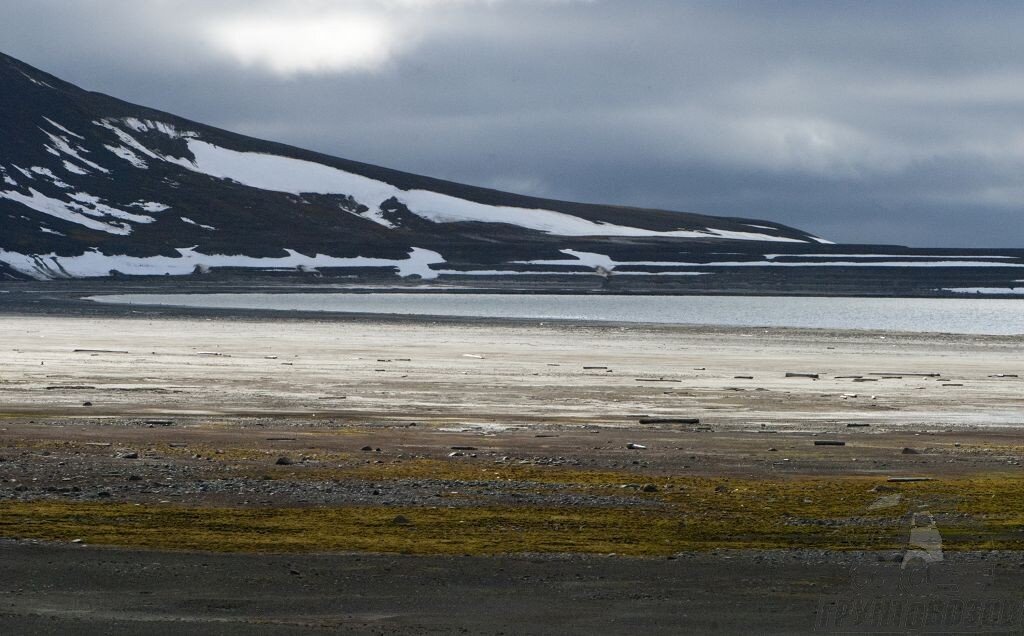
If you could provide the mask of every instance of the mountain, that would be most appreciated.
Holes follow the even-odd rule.
[[[616,280],[672,282],[692,287],[696,277],[750,270],[740,277],[752,282],[766,270],[902,267],[1010,270],[1024,253],[919,253],[903,247],[877,254],[863,246],[838,246],[806,232],[769,221],[540,199],[424,177],[243,136],[82,89],[0,53],[0,278],[54,279],[122,275],[182,275],[231,272],[248,275],[297,274],[375,278],[400,276],[433,279],[558,278],[614,272]]]

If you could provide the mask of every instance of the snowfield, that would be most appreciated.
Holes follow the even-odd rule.
[[[333,257],[320,254],[310,257],[288,249],[287,256],[276,258],[260,258],[238,255],[201,254],[192,248],[178,248],[179,256],[134,257],[119,255],[107,255],[94,250],[77,256],[27,255],[0,249],[0,262],[4,262],[14,269],[37,280],[86,277],[104,277],[115,271],[127,275],[185,275],[217,267],[238,267],[258,269],[315,269],[319,267],[394,267],[399,275],[405,277],[417,275],[425,279],[436,278],[438,274],[429,266],[446,263],[441,255],[431,250],[412,248],[407,259],[390,259],[359,257]]]
[[[182,163],[185,167],[217,178],[228,179],[254,188],[296,194],[308,193],[349,195],[372,210],[379,209],[381,204],[391,198],[401,201],[416,215],[438,223],[463,222],[505,223],[562,236],[609,236],[714,238],[804,243],[799,240],[760,233],[709,229],[700,231],[692,230],[658,231],[591,221],[555,211],[486,205],[426,190],[403,190],[386,183],[317,163],[275,155],[234,151],[190,137],[186,143],[196,159],[194,164]]]
[[[831,261],[789,262],[770,260],[779,255],[768,254],[765,261],[721,261],[704,263],[675,261],[616,261],[605,255],[565,249],[561,252],[574,258],[567,259],[516,261],[521,264],[548,266],[582,266],[605,269],[611,271],[620,266],[685,267],[872,267],[1024,267],[1024,264],[973,260],[903,261],[880,261],[876,262],[858,261]]]

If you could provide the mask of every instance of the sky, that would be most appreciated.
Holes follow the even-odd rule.
[[[0,0],[0,50],[80,86],[226,129],[414,173],[544,197],[766,219],[800,228],[837,242],[904,244],[918,247],[1024,247],[1024,2],[880,1],[464,0]]]

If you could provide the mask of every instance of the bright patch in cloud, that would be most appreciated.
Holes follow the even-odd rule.
[[[401,41],[397,29],[378,18],[354,14],[296,18],[274,17],[239,17],[222,20],[210,26],[209,33],[214,45],[246,66],[261,66],[281,75],[331,72],[364,71],[377,69],[389,61],[396,50],[396,42]]]

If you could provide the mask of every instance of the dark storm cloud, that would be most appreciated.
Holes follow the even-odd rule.
[[[1,0],[0,49],[78,84],[233,130],[423,174],[550,197],[656,207],[775,220],[816,232],[833,240],[941,246],[1024,246],[1024,9],[1018,2],[748,2],[477,0],[235,1]]]

